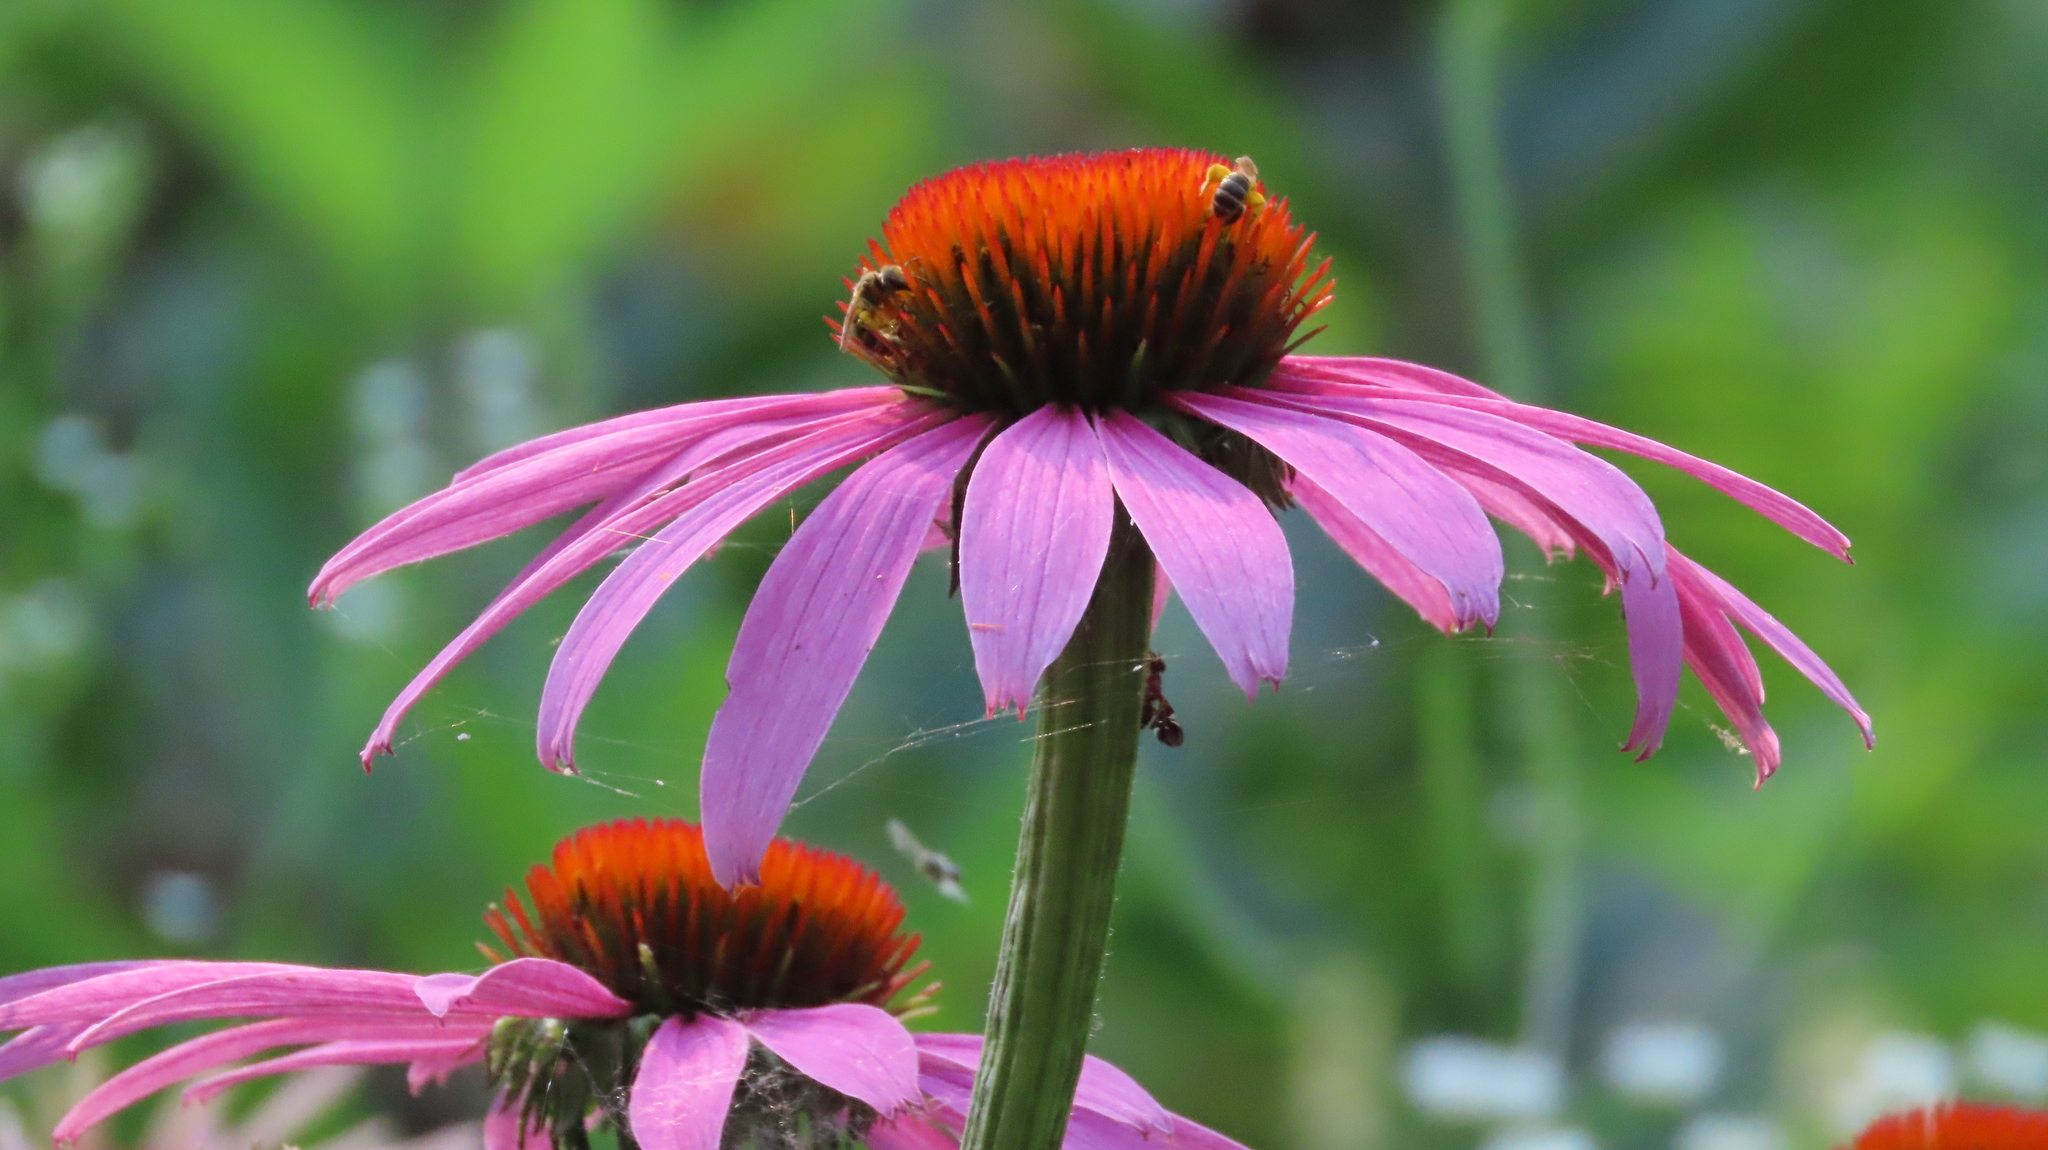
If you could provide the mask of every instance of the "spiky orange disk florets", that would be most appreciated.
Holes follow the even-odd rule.
[[[551,958],[584,968],[621,996],[656,1014],[803,1007],[859,1001],[885,1007],[922,968],[905,970],[920,938],[898,932],[905,910],[893,890],[873,871],[845,857],[778,838],[761,864],[761,883],[727,892],[712,877],[699,826],[675,820],[634,820],[585,828],[556,845],[550,866],[534,866],[527,876],[532,915],[508,887],[505,908],[492,907],[485,920],[513,955]]]
[[[1965,1103],[1955,1103],[1893,1114],[1878,1120],[1863,1132],[1853,1144],[1853,1150],[2041,1150],[2048,1147],[2048,1112]]]
[[[1299,324],[1329,300],[1328,262],[1310,270],[1311,237],[1291,221],[1286,200],[1265,201],[1262,192],[1235,218],[1212,210],[1224,157],[1190,149],[1140,149],[1119,152],[1010,160],[962,168],[919,184],[889,213],[882,243],[872,245],[841,328],[842,344],[904,385],[938,393],[970,409],[1024,413],[1050,402],[1145,411],[1158,390],[1259,383],[1287,349]],[[908,287],[891,290],[901,280],[879,278],[898,267]]]

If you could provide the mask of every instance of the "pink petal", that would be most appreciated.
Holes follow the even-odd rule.
[[[351,1039],[380,1040],[433,1035],[431,1024],[403,1021],[362,1022],[349,1020],[292,1018],[266,1021],[218,1031],[174,1046],[109,1078],[83,1098],[59,1121],[52,1136],[57,1143],[75,1141],[84,1131],[127,1106],[173,1083],[278,1046]],[[480,1038],[489,1031],[475,1029],[469,1037]]]
[[[1356,426],[1250,400],[1259,392],[1238,388],[1227,395],[1175,394],[1171,401],[1184,410],[1252,438],[1322,489],[1396,553],[1445,587],[1460,630],[1483,619],[1489,627],[1498,622],[1503,563],[1499,542],[1480,505],[1468,491],[1397,442]]]
[[[821,441],[863,434],[878,420],[887,421],[895,411],[846,415],[821,426],[810,435],[783,440],[747,459],[727,465],[676,490],[618,509],[606,519],[607,506],[588,514],[532,562],[483,612],[415,676],[387,709],[361,756],[366,769],[377,754],[390,753],[397,725],[417,701],[466,656],[531,605],[633,540],[642,539],[665,523],[687,513],[720,492],[759,471],[815,449]]]
[[[860,468],[811,513],[771,565],[747,610],[727,669],[731,693],[711,724],[699,782],[705,839],[713,874],[725,885],[751,880],[789,801],[892,610],[935,509],[950,495],[954,478],[988,427],[986,416],[959,419],[901,444]]]
[[[814,1008],[766,1011],[741,1020],[749,1035],[807,1077],[870,1106],[883,1115],[895,1113],[919,1098],[917,1050],[908,1031],[890,1013],[870,1005],[845,1003]]]
[[[1150,616],[1150,625],[1155,630],[1166,606],[1172,595],[1172,583],[1164,568],[1155,564],[1154,588]]]
[[[1072,409],[1046,405],[1003,431],[987,444],[975,466],[966,493],[959,557],[960,593],[989,715],[1013,705],[1021,718],[1043,673],[1065,646],[1088,603],[1108,550],[1115,499],[1100,443],[1084,415]]]
[[[1500,394],[1449,372],[1405,361],[1375,357],[1342,357],[1290,356],[1282,359],[1271,379],[1271,386],[1280,387],[1293,380],[1387,387],[1485,399],[1505,400]]]
[[[1647,569],[1654,581],[1663,575],[1663,531],[1653,503],[1624,472],[1560,440],[1496,416],[1418,400],[1363,398],[1347,394],[1288,397],[1304,409],[1350,420],[1403,441],[1441,467],[1478,473],[1481,478],[1522,490],[1552,504],[1598,541],[1621,579],[1636,569]]]
[[[1131,1076],[1107,1061],[1091,1055],[1085,1057],[1075,1096],[1075,1105],[1137,1130],[1166,1134],[1172,1129],[1172,1116]],[[981,1058],[983,1039],[982,1035],[950,1033],[921,1033],[914,1036],[920,1055],[932,1060],[924,1063],[927,1076],[949,1070],[966,1075],[969,1085]]]
[[[424,1038],[385,1040],[344,1040],[325,1043],[286,1055],[253,1063],[208,1078],[184,1090],[182,1097],[186,1104],[205,1104],[232,1087],[259,1078],[331,1066],[400,1064],[422,1059],[447,1059],[467,1055],[470,1062],[481,1058],[489,1036],[481,1033],[458,1038]]]
[[[445,488],[391,514],[352,541],[326,563],[308,591],[314,605],[326,605],[357,582],[396,567],[456,551],[510,533],[571,508],[617,493],[692,447],[734,432],[752,435],[779,425],[823,421],[842,414],[849,405],[843,401],[821,406],[809,395],[690,405],[689,413],[595,435],[578,435],[580,428],[551,437],[577,436],[574,441],[530,452],[519,460],[464,473]],[[878,407],[902,403],[900,392],[892,398],[872,398],[856,407]]]
[[[27,995],[14,1002],[0,1006],[0,1031],[52,1023],[96,1022],[117,1011],[171,991],[263,972],[318,969],[283,964],[199,961],[174,961],[140,965],[133,969],[92,976]]]
[[[1171,1142],[1181,1150],[1247,1150],[1243,1145],[1215,1131],[1176,1114],[1172,1116]]]
[[[651,426],[672,425],[699,420],[708,415],[782,415],[823,416],[861,407],[901,400],[903,392],[890,385],[873,387],[836,389],[824,392],[755,396],[694,402],[632,413],[542,436],[497,452],[455,474],[452,481],[458,483],[501,468],[596,437],[615,435]]]
[[[32,970],[0,978],[0,1007],[48,990],[108,975],[167,964],[154,960],[112,961],[78,964]]]
[[[334,970],[305,967],[215,980],[166,992],[110,1013],[73,1042],[74,1051],[146,1029],[175,1022],[236,1017],[389,1014],[426,1016],[413,990],[420,976],[368,970]]]
[[[526,1123],[524,1108],[520,1101],[499,1096],[494,1099],[486,1117],[483,1128],[484,1150],[552,1150],[552,1141],[544,1127]]]
[[[602,983],[577,967],[550,959],[525,957],[495,965],[481,975],[439,974],[421,978],[411,987],[419,1002],[436,1018],[453,1013],[501,1017],[611,1018],[631,1014],[631,1004],[612,993]]]
[[[1256,495],[1215,468],[1199,460],[1135,417],[1119,411],[1102,417],[1097,425],[1116,492],[1172,581],[1193,618],[1219,654],[1232,680],[1251,697],[1261,680],[1277,683],[1285,676],[1294,588],[1291,561],[1279,524]]]
[[[870,1150],[959,1150],[959,1137],[935,1125],[935,1117],[921,1112],[911,1112],[875,1123],[863,1140]]]
[[[1832,701],[1849,713],[1861,730],[1867,747],[1874,748],[1875,738],[1871,720],[1839,678],[1811,649],[1792,632],[1719,576],[1674,550],[1670,552],[1670,559],[1697,580],[1703,594],[1718,600],[1719,608],[1754,634],[1818,687]]]
[[[717,1150],[734,1092],[747,1060],[750,1039],[738,1023],[705,1013],[687,1024],[673,1016],[663,1022],[645,1048],[629,1099],[629,1121],[634,1138],[644,1150]]]
[[[1638,695],[1637,713],[1623,750],[1637,752],[1637,761],[1648,759],[1660,745],[1675,707],[1683,663],[1684,631],[1675,583],[1668,576],[1652,584],[1640,573],[1620,584],[1630,657],[1630,667]]]
[[[576,724],[619,649],[663,593],[702,555],[770,503],[822,475],[916,433],[949,416],[907,404],[886,410],[883,416],[793,441],[790,453],[713,492],[631,554],[598,588],[581,610],[557,648],[542,692],[536,746],[542,763],[552,769],[574,772],[573,744]]]
[[[1350,419],[1404,441],[1437,465],[1522,491],[1555,508],[1561,525],[1577,531],[1621,587],[1639,706],[1626,747],[1647,757],[1659,744],[1675,703],[1683,657],[1683,634],[1676,594],[1665,577],[1663,527],[1649,498],[1620,470],[1562,441],[1497,416],[1414,400],[1365,398],[1349,394],[1296,397],[1308,409]]]
[[[416,1095],[430,1084],[438,1085],[445,1084],[450,1074],[461,1068],[482,1060],[489,1050],[487,1041],[472,1050],[459,1050],[416,1059],[407,1066],[407,1082],[409,1091]]]
[[[1414,608],[1423,619],[1449,634],[1463,627],[1443,584],[1409,561],[1304,474],[1297,474],[1289,488],[1293,497],[1335,543],[1399,598]]]
[[[1475,392],[1448,391],[1437,402],[1494,414],[1573,442],[1623,451],[1671,466],[1695,477],[1758,512],[1795,535],[1840,558],[1848,559],[1849,539],[1811,509],[1768,486],[1725,467],[1678,450],[1654,440],[1569,413],[1510,401],[1479,389]],[[1293,375],[1285,364],[1270,378],[1270,386],[1281,389],[1319,390],[1330,385],[1311,374]]]
[[[1475,496],[1481,505],[1490,515],[1527,536],[1541,548],[1547,561],[1573,558],[1578,544],[1571,530],[1559,522],[1558,516],[1518,488],[1486,479],[1470,472],[1456,474],[1457,481]]]
[[[1716,602],[1682,563],[1674,561],[1667,565],[1678,593],[1684,626],[1686,661],[1749,748],[1756,765],[1758,784],[1775,772],[1782,759],[1779,740],[1762,713],[1763,694],[1761,679],[1753,657]]]
[[[0,1082],[69,1058],[68,1045],[88,1027],[86,1023],[66,1023],[31,1027],[0,1045]]]

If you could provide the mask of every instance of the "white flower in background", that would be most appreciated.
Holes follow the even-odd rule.
[[[1719,1078],[1723,1057],[1722,1041],[1713,1031],[1694,1022],[1637,1022],[1612,1030],[1602,1051],[1600,1068],[1605,1081],[1619,1094],[1640,1102],[1674,1106],[1691,1105],[1706,1097]]]
[[[1775,1122],[1763,1116],[1710,1113],[1695,1116],[1682,1127],[1674,1142],[1674,1150],[1786,1150],[1788,1141],[1781,1127]]]
[[[1828,1112],[1837,1135],[1853,1135],[1881,1115],[1894,1111],[1924,1106],[1953,1096],[1956,1090],[1954,1061],[1946,1045],[1929,1035],[1895,1031],[1878,1035],[1864,1049],[1851,1076],[1836,1086]]]
[[[91,124],[65,131],[34,152],[20,168],[17,189],[25,219],[47,254],[64,263],[74,264],[103,258],[122,234],[126,232],[141,207],[147,184],[148,155],[139,131],[107,124]]]
[[[535,395],[539,372],[538,356],[529,335],[517,329],[492,328],[475,331],[460,341],[455,352],[454,373],[456,385],[468,408],[470,441],[485,455],[535,437],[544,430]]]
[[[1404,1064],[1403,1085],[1412,1104],[1431,1116],[1448,1120],[1531,1120],[1555,1115],[1562,1101],[1565,1076],[1556,1059],[1535,1050],[1505,1046],[1463,1036],[1438,1036],[1422,1040],[1411,1047]]]
[[[1976,1027],[1969,1040],[1967,1050],[1969,1071],[1976,1081],[2000,1093],[2025,1100],[2036,1101],[2048,1094],[2048,1037],[1999,1021],[1984,1021]]]
[[[1482,1145],[1482,1150],[1597,1150],[1597,1143],[1587,1131],[1579,1128],[1550,1128],[1501,1131],[1491,1136]]]
[[[329,1116],[357,1088],[365,1071],[356,1067],[328,1067],[290,1076],[238,1120],[228,1119],[228,1105],[185,1105],[175,1093],[162,1100],[141,1135],[128,1145],[137,1150],[270,1150],[283,1146],[315,1150],[482,1150],[481,1123],[458,1123],[412,1138],[401,1137],[387,1118],[373,1117],[317,1142],[303,1141],[303,1136]],[[32,1080],[25,1107],[31,1116],[61,1112],[105,1078],[106,1060],[88,1051],[73,1068],[54,1068]],[[49,1141],[29,1135],[29,1129],[49,1129],[49,1121],[27,1121],[11,1100],[0,1096],[0,1150],[52,1150]],[[121,1150],[100,1127],[81,1137],[72,1150]]]
[[[83,415],[65,414],[54,419],[44,427],[38,442],[34,473],[43,484],[77,497],[86,520],[99,528],[118,529],[133,525],[139,513],[144,485],[144,471],[134,453],[110,451],[97,424]]]
[[[79,589],[66,579],[46,579],[20,595],[0,595],[0,680],[14,674],[30,675],[72,658],[84,648],[91,634],[91,611]]]

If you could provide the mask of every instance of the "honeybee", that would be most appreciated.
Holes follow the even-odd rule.
[[[1262,208],[1266,201],[1264,196],[1255,190],[1258,174],[1256,166],[1249,156],[1239,156],[1233,168],[1218,164],[1210,166],[1204,184],[1213,181],[1218,182],[1210,203],[1210,213],[1227,224],[1236,222],[1248,210],[1256,211]]]
[[[911,282],[902,266],[890,263],[877,270],[865,271],[856,282],[841,325],[839,344],[843,352],[853,352],[857,341],[860,347],[872,349],[871,336],[889,337],[897,325],[892,313],[897,298],[910,290]]]

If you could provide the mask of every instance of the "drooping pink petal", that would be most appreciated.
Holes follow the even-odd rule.
[[[702,1013],[688,1024],[673,1016],[662,1023],[645,1048],[628,1103],[630,1125],[636,1141],[645,1150],[718,1150],[723,1126],[748,1055],[749,1040],[745,1030],[734,1021]]]
[[[1249,696],[1255,696],[1260,681],[1279,682],[1286,674],[1294,586],[1291,560],[1280,528],[1257,495],[1129,414],[1116,411],[1096,423],[1116,491],[1196,622],[1224,662],[1228,675]]]
[[[1183,1150],[1247,1150],[1243,1145],[1215,1131],[1176,1114],[1172,1116],[1171,1143]]]
[[[97,975],[50,987],[0,1006],[0,1031],[57,1023],[95,1023],[117,1011],[174,990],[263,972],[313,968],[294,967],[286,964],[200,961],[172,961],[144,964],[132,969]]]
[[[1654,584],[1639,572],[1620,584],[1630,657],[1630,668],[1637,690],[1638,706],[1624,750],[1637,752],[1637,761],[1647,760],[1659,747],[1676,704],[1683,663],[1684,630],[1675,581],[1667,575]]]
[[[1376,357],[1289,356],[1284,358],[1269,380],[1269,386],[1280,387],[1290,380],[1377,386],[1485,399],[1505,400],[1500,394],[1449,372],[1405,361]]]
[[[538,1124],[530,1124],[521,1101],[500,1095],[494,1098],[483,1125],[484,1150],[552,1150],[552,1141],[546,1129]]]
[[[477,977],[452,973],[427,976],[414,983],[411,989],[425,1009],[437,1018],[454,1015],[585,1018],[621,1017],[632,1012],[632,1006],[586,972],[569,964],[543,958],[523,957],[495,965]]]
[[[1416,610],[1428,622],[1447,633],[1461,630],[1461,622],[1442,583],[1415,566],[1304,474],[1297,474],[1289,487],[1293,497],[1335,543],[1392,592]]]
[[[813,1008],[765,1011],[740,1019],[752,1037],[804,1075],[840,1093],[862,1101],[884,1116],[897,1112],[919,1098],[917,1050],[907,1029],[890,1013],[866,1004],[844,1003]]]
[[[1232,396],[1175,393],[1170,400],[1184,410],[1253,439],[1319,487],[1403,559],[1442,585],[1449,597],[1459,630],[1482,620],[1490,627],[1499,621],[1499,588],[1504,572],[1500,545],[1485,514],[1470,492],[1399,443],[1354,425]]]
[[[1606,553],[1620,580],[1639,568],[1648,570],[1653,580],[1663,578],[1664,534],[1654,506],[1633,480],[1613,466],[1561,440],[1496,416],[1419,400],[1371,398],[1350,394],[1273,396],[1269,400],[1349,420],[1401,440],[1441,468],[1472,473],[1547,501],[1586,530]]]
[[[690,421],[709,414],[739,413],[764,419],[787,416],[819,417],[902,400],[903,393],[891,384],[866,387],[834,389],[820,392],[777,394],[699,401],[637,412],[545,435],[500,451],[458,472],[451,481],[460,482],[493,470],[596,437],[629,432],[645,426]]]
[[[1522,491],[1561,526],[1584,535],[1580,540],[1621,587],[1638,707],[1626,748],[1646,758],[1659,744],[1675,704],[1683,658],[1683,631],[1676,594],[1666,577],[1663,530],[1653,504],[1635,483],[1615,467],[1553,437],[1491,414],[1415,400],[1370,398],[1348,393],[1299,395],[1277,400],[1354,421],[1403,441],[1440,467]]]
[[[429,1085],[445,1084],[448,1078],[454,1071],[483,1060],[488,1051],[488,1042],[486,1041],[472,1050],[461,1050],[416,1059],[407,1066],[407,1083],[410,1093],[417,1095]]]
[[[1108,550],[1115,500],[1100,442],[1083,413],[1051,404],[1014,423],[986,445],[969,481],[962,520],[959,559],[960,593],[989,715],[1013,705],[1021,718],[1043,673],[1065,646],[1088,603]]]
[[[1848,559],[1849,539],[1819,515],[1792,498],[1738,472],[1648,438],[1566,412],[1513,402],[1480,389],[1469,392],[1444,388],[1438,402],[1497,415],[1572,442],[1628,452],[1681,470],[1749,507],[1800,538],[1840,558]],[[1281,390],[1318,390],[1331,387],[1358,386],[1354,383],[1331,383],[1323,373],[1293,373],[1285,364],[1269,378],[1269,386]],[[1438,377],[1448,374],[1416,368]]]
[[[827,438],[717,490],[634,551],[603,583],[585,604],[557,648],[542,693],[537,731],[537,751],[543,764],[554,770],[574,771],[573,743],[576,724],[619,649],[663,593],[706,551],[769,504],[818,477],[950,419],[949,413],[905,406],[845,437]],[[929,508],[919,526],[919,539],[932,512]]]
[[[1075,1105],[1137,1130],[1163,1134],[1171,1132],[1173,1117],[1135,1079],[1109,1062],[1091,1055],[1085,1057],[1075,1096]],[[919,1053],[928,1060],[922,1066],[927,1076],[965,1073],[971,1088],[971,1078],[979,1064],[984,1040],[981,1035],[956,1033],[920,1033],[914,1036]]]
[[[0,1044],[0,1082],[69,1058],[68,1045],[89,1025],[84,1023],[64,1023],[30,1027],[6,1042]]]
[[[574,429],[507,450],[523,453],[519,459],[468,469],[444,488],[392,513],[350,542],[324,565],[308,592],[315,606],[327,605],[356,582],[400,566],[456,551],[512,532],[569,509],[615,493],[692,446],[727,432],[791,422],[822,421],[851,410],[900,402],[902,397],[872,394],[853,404],[841,393],[827,393],[829,403],[816,396],[777,396],[686,405],[664,418],[621,417],[634,425],[592,435],[590,428]],[[538,445],[554,438],[567,440],[545,448]]]
[[[1671,561],[1684,568],[1689,576],[1698,580],[1702,593],[1717,600],[1720,609],[1768,645],[1852,717],[1860,729],[1867,747],[1874,748],[1875,738],[1871,720],[1839,678],[1810,648],[1791,631],[1715,573],[1673,549],[1669,552]]]
[[[1468,471],[1456,474],[1457,481],[1469,490],[1490,515],[1527,536],[1541,548],[1547,561],[1570,560],[1577,552],[1577,540],[1572,531],[1561,523],[1558,516],[1521,490],[1505,484],[1495,482]]]
[[[73,1041],[74,1051],[159,1025],[194,1020],[239,1017],[390,1014],[428,1019],[413,990],[420,976],[373,970],[336,970],[303,967],[216,980],[168,991],[110,1013]]]
[[[260,1078],[331,1066],[403,1064],[423,1059],[445,1060],[466,1055],[473,1061],[481,1057],[489,1035],[481,1033],[455,1038],[428,1038],[334,1041],[246,1065],[210,1077],[187,1088],[181,1096],[186,1104],[205,1104],[235,1086]]]
[[[112,974],[165,964],[156,960],[95,962],[37,969],[0,978],[0,1006],[56,988]]]
[[[865,437],[879,424],[892,424],[913,409],[908,408],[858,412],[826,422],[809,434],[779,441],[754,455],[729,464],[682,487],[621,510],[601,522],[593,511],[532,563],[405,687],[387,709],[361,754],[366,770],[375,755],[390,753],[397,725],[416,703],[458,663],[518,615],[556,589],[633,540],[643,540],[667,521],[683,516],[732,485],[796,456],[813,453],[824,444]]]
[[[712,721],[699,780],[706,847],[713,873],[725,885],[751,880],[800,780],[848,693],[902,588],[930,520],[987,427],[986,416],[961,418],[903,443],[861,467],[814,510],[769,567],[743,619],[726,674],[731,692]]]
[[[1757,785],[1774,773],[1781,761],[1780,741],[1762,713],[1763,693],[1760,674],[1747,647],[1714,600],[1682,564],[1675,561],[1667,565],[1678,593],[1684,627],[1686,660],[1712,698],[1728,718],[1751,753],[1757,769]]]
[[[1150,626],[1155,630],[1166,606],[1172,595],[1172,582],[1164,569],[1155,563],[1154,578],[1154,586],[1150,616]]]
[[[119,1072],[86,1095],[62,1118],[53,1131],[53,1139],[59,1143],[75,1141],[87,1129],[129,1105],[169,1085],[278,1046],[357,1039],[377,1041],[434,1035],[433,1025],[404,1020],[372,1022],[318,1018],[288,1018],[255,1023],[219,1031],[179,1044]],[[487,1030],[472,1031],[471,1038],[483,1036]]]

